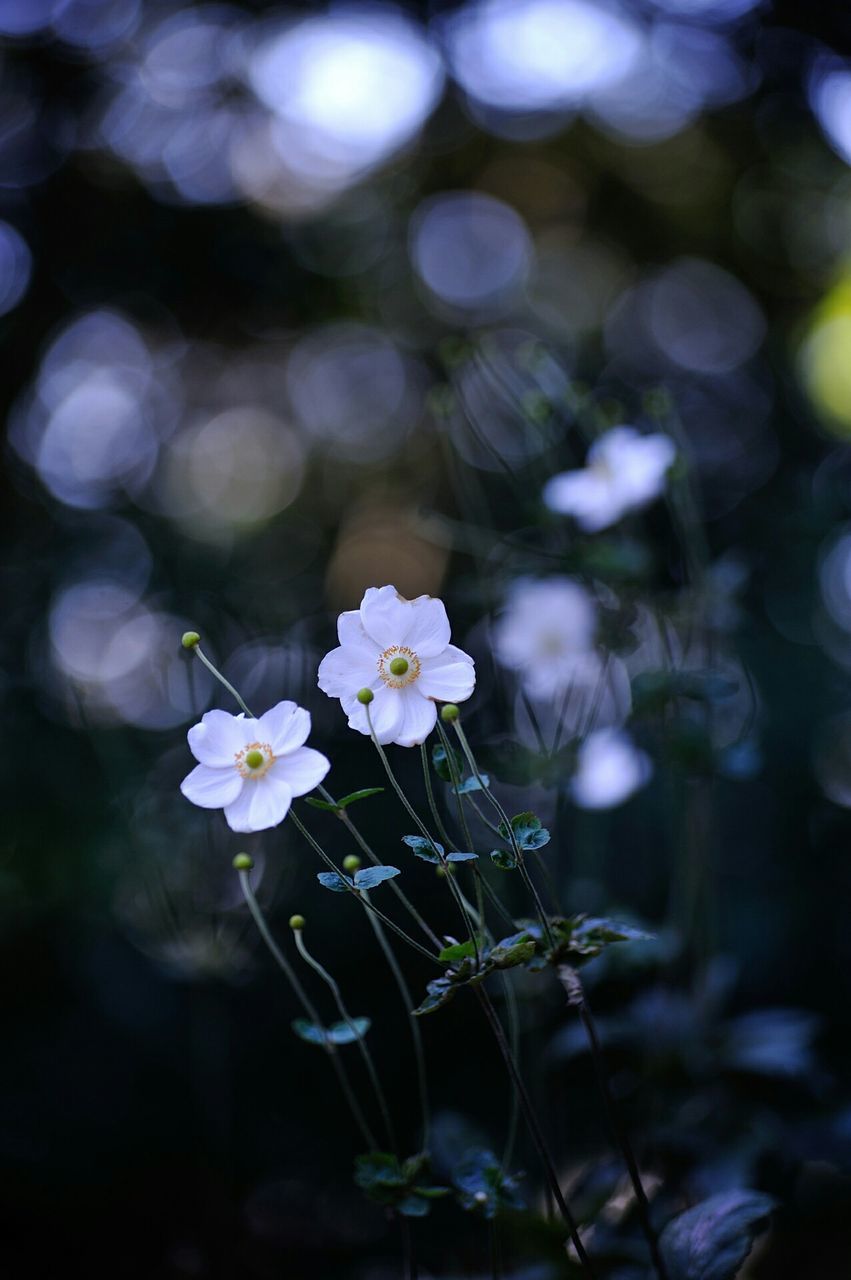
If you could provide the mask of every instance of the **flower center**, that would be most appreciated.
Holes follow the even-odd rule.
[[[247,745],[234,756],[236,767],[241,776],[247,780],[257,780],[263,777],[274,762],[275,757],[268,743],[255,742]]]
[[[406,646],[391,646],[382,652],[378,660],[378,672],[383,682],[390,688],[401,689],[415,681],[419,677],[421,666],[420,661],[415,652]]]

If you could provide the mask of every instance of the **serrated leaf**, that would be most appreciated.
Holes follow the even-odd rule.
[[[429,840],[422,836],[408,835],[401,838],[402,842],[409,846],[417,857],[434,864],[440,864],[444,857],[444,847],[440,844]]]
[[[439,961],[448,965],[453,965],[466,958],[475,956],[475,948],[471,940],[464,941],[466,942],[452,944],[442,949],[438,956]]]
[[[488,774],[480,774],[481,781],[475,776],[469,777],[461,782],[456,786],[452,788],[455,794],[462,795],[482,790],[490,787],[490,780]]]
[[[352,1043],[364,1038],[371,1025],[371,1020],[367,1017],[351,1018],[350,1022],[341,1021],[333,1024],[326,1030],[326,1037],[329,1042],[338,1045]]]
[[[671,1280],[733,1280],[750,1251],[755,1237],[764,1225],[775,1204],[771,1196],[748,1190],[736,1190],[717,1194],[681,1214],[666,1226],[660,1237],[660,1245]]]
[[[511,832],[504,822],[500,822],[499,827],[500,834],[506,839],[510,839],[512,832],[520,848],[525,851],[533,851],[543,847],[550,841],[550,832],[542,826],[539,818],[533,812],[525,812],[510,818]]]
[[[308,1043],[323,1045],[327,1043],[326,1036],[324,1028],[306,1019],[300,1018],[293,1021],[291,1025],[297,1036]]]
[[[436,743],[432,749],[432,763],[436,773],[443,781],[452,782],[452,775],[446,751],[442,743]],[[462,756],[450,747],[453,765],[456,777],[461,778],[463,771]]]
[[[335,892],[347,892],[354,887],[354,882],[350,877],[334,872],[319,872],[316,877],[323,886]]]
[[[510,871],[516,869],[517,865],[517,861],[516,856],[512,850],[493,850],[490,855],[493,862],[498,868],[504,871]]]
[[[370,890],[379,884],[400,874],[400,869],[387,865],[359,869],[354,875],[354,887],[359,890]]]
[[[446,857],[447,861],[457,863],[469,862],[477,859],[479,855],[474,852],[455,851],[447,854]]]

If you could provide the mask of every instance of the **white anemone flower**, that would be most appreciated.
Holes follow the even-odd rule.
[[[622,804],[636,791],[646,784],[653,772],[649,757],[635,746],[628,735],[615,729],[605,728],[591,732],[579,747],[576,770],[571,786],[573,798],[576,804],[585,809],[608,809]]]
[[[359,609],[342,613],[337,621],[340,646],[326,655],[318,669],[318,685],[325,693],[340,700],[351,728],[368,735],[367,708],[357,698],[363,688],[374,694],[368,712],[378,741],[409,747],[423,743],[437,721],[436,701],[459,702],[470,698],[476,681],[472,657],[450,643],[451,631],[443,602],[426,595],[407,601],[391,585],[367,589]]]
[[[593,532],[609,527],[630,512],[644,507],[664,491],[666,474],[676,455],[674,442],[664,434],[642,435],[631,426],[619,426],[604,433],[590,447],[585,468],[561,473],[551,478],[544,487],[543,498],[546,505],[555,512],[572,516],[584,531]]]
[[[222,808],[230,829],[239,832],[255,832],[276,826],[284,819],[294,798],[310,792],[325,778],[331,763],[322,753],[304,745],[312,727],[309,713],[292,701],[282,701],[257,719],[215,710],[204,713],[201,722],[188,731],[189,746],[199,764],[182,782],[181,791],[193,804],[210,809]]]
[[[600,664],[593,647],[596,624],[596,609],[591,595],[581,584],[561,575],[540,580],[520,579],[511,586],[505,611],[494,626],[494,648],[499,664],[519,672],[524,688],[535,699],[551,699],[577,682],[584,685],[592,682]]]

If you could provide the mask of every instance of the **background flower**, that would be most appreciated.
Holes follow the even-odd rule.
[[[495,624],[493,635],[494,649],[497,659],[502,665],[518,672],[527,691],[533,697],[545,699],[564,691],[574,682],[586,685],[594,683],[601,664],[594,648],[594,636],[597,622],[595,604],[589,592],[579,583],[566,577],[554,576],[543,580],[517,580],[510,589],[506,608]]]
[[[352,728],[368,735],[370,718],[379,743],[412,746],[423,742],[435,725],[437,713],[435,701],[458,702],[469,698],[476,682],[472,657],[450,643],[450,627],[443,602],[425,595],[410,601],[403,599],[393,586],[367,589],[359,609],[341,614],[338,620],[339,647],[324,657],[318,671],[318,685],[327,695],[339,698]],[[369,711],[357,700],[359,690],[369,688],[374,696]]]
[[[257,720],[219,710],[208,711],[188,733],[190,749],[199,763],[181,784],[181,792],[193,803],[204,808],[223,808],[230,829],[240,832],[254,832],[276,826],[285,818],[293,798],[313,790],[327,774],[331,764],[322,753],[303,745],[311,730],[310,714],[292,701],[281,701]]]
[[[552,477],[545,486],[543,495],[546,505],[558,513],[573,516],[583,530],[593,532],[612,525],[624,515],[647,504],[663,492],[666,473],[675,456],[675,448],[670,438],[660,433],[644,436],[628,425],[612,429],[597,439],[589,450],[586,467],[580,470],[568,471]]]
[[[592,731],[579,748],[576,771],[570,787],[574,800],[581,808],[592,809],[612,808],[622,803],[647,782],[652,774],[652,765],[646,754],[635,747],[628,735],[618,730],[606,728]]]

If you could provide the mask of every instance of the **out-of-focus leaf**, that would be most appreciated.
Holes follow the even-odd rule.
[[[432,750],[432,761],[435,771],[441,779],[447,782],[452,782],[452,773],[446,751],[442,743],[437,743]],[[450,747],[452,764],[456,777],[461,778],[463,771],[463,761],[461,755]]]
[[[525,1206],[519,1192],[519,1175],[511,1175],[503,1172],[501,1163],[491,1151],[482,1149],[468,1152],[453,1172],[452,1179],[460,1206],[466,1210],[480,1212],[486,1219],[493,1219],[499,1211],[507,1209],[518,1210]]]
[[[454,792],[459,795],[463,795],[482,790],[490,786],[490,780],[488,774],[480,774],[481,781],[475,776],[469,777],[453,788]]]
[[[660,1238],[660,1245],[671,1280],[732,1280],[748,1255],[755,1237],[764,1226],[775,1202],[769,1195],[749,1190],[736,1190],[717,1194],[681,1214],[667,1225]]]

